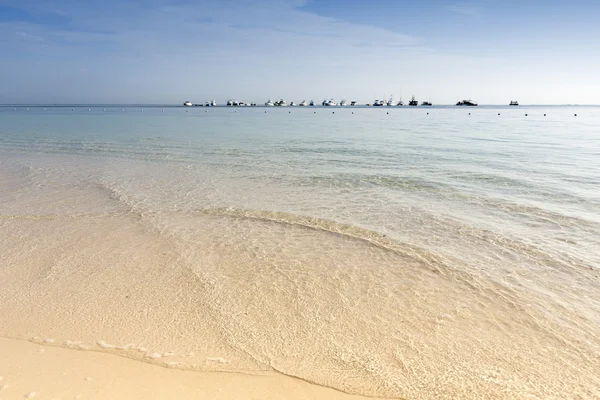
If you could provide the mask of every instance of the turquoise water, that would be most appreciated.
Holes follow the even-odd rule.
[[[521,107],[315,108],[261,108],[103,107],[0,107],[0,168],[7,172],[0,183],[13,200],[29,185],[47,187],[50,200],[10,202],[5,197],[2,215],[41,213],[76,213],[80,207],[60,201],[53,184],[61,181],[62,188],[101,185],[142,215],[150,215],[157,221],[168,213],[192,213],[198,210],[227,210],[228,214],[265,215],[287,221],[304,218],[363,229],[422,252],[453,271],[474,277],[478,291],[493,283],[519,307],[531,307],[590,348],[599,351],[600,290],[600,107]],[[88,200],[81,208],[108,211]]]

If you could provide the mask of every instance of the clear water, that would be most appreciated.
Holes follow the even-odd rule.
[[[24,216],[123,215],[122,207],[149,222],[153,230],[174,240],[179,257],[217,288],[207,303],[228,305],[212,314],[223,341],[250,354],[257,364],[324,385],[365,395],[435,397],[435,390],[445,390],[439,379],[453,365],[469,365],[471,385],[455,384],[447,393],[477,393],[496,396],[508,387],[522,395],[560,398],[567,391],[585,398],[598,394],[599,381],[593,378],[600,347],[600,107],[545,107],[261,108],[101,107],[1,107],[0,112],[1,213],[6,224]],[[244,306],[238,302],[240,279],[253,280],[257,273],[265,274],[243,301],[275,297],[256,306],[257,319],[222,322]],[[409,339],[394,335],[396,328],[415,340],[430,330],[422,320],[444,318],[453,320],[445,334],[465,337],[453,345],[443,335],[414,346],[403,346]],[[309,317],[269,325],[263,318],[285,301],[292,307],[305,306]],[[311,339],[298,330],[302,324],[318,329],[325,338],[339,336],[352,356],[340,356],[326,340],[310,348]],[[502,345],[515,368],[504,367],[505,380],[490,388],[489,367],[499,363],[489,351]],[[557,341],[569,357],[547,353],[550,344],[517,362],[518,355],[536,334],[534,342]],[[333,299],[341,302],[336,310],[341,325],[314,311]],[[358,339],[335,329],[355,329],[361,324],[372,324]],[[442,276],[445,281],[420,281],[419,267]],[[478,339],[495,336],[474,362],[467,353],[478,354]],[[346,304],[379,291],[385,292],[368,304]],[[89,188],[102,188],[117,203],[101,200]],[[591,372],[579,378],[564,372],[565,366]],[[399,329],[400,319],[412,320],[414,331]],[[269,269],[285,274],[292,283],[281,282]],[[15,235],[10,243],[25,247],[24,236]],[[402,277],[405,263],[421,264]],[[420,312],[399,312],[397,307],[410,305]],[[24,336],[26,330],[5,331],[5,335]],[[278,298],[271,291],[293,285]],[[420,365],[422,377],[411,376],[410,370]],[[545,373],[554,384],[530,376]],[[375,322],[368,319],[380,307],[382,315]],[[233,370],[253,369],[249,364],[232,365]],[[206,260],[220,259],[209,272]],[[457,311],[463,306],[471,311],[468,317]],[[461,354],[443,362],[449,352]],[[223,252],[237,255],[225,261]],[[399,349],[417,351],[413,357]],[[442,307],[447,302],[456,315]],[[372,349],[364,342],[380,343]],[[219,251],[219,241],[229,244]],[[388,250],[402,259],[390,258]]]

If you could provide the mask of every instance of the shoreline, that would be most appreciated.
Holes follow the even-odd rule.
[[[229,399],[233,398],[256,399],[322,399],[357,400],[370,398],[350,394],[280,374],[271,372],[254,375],[231,372],[201,372],[176,369],[138,361],[118,355],[94,351],[75,350],[53,345],[42,345],[21,339],[12,339],[1,337],[0,342],[0,357],[3,361],[0,365],[0,398],[25,398],[64,399],[69,398],[102,399],[160,399],[175,398],[179,400],[196,399],[201,396],[212,399]]]
[[[170,119],[134,118],[135,126],[116,119],[103,128],[96,118],[57,118],[50,122],[17,111],[6,141],[1,178],[0,252],[5,262],[0,267],[0,336],[33,342],[34,350],[64,347],[44,371],[42,358],[28,347],[8,340],[0,357],[13,360],[0,373],[8,390],[20,381],[19,392],[0,393],[0,399],[19,398],[36,391],[36,398],[75,398],[77,389],[102,380],[91,396],[108,398],[121,376],[134,375],[133,382],[118,383],[125,398],[149,398],[139,388],[189,381],[185,389],[197,398],[215,398],[214,392],[233,385],[238,392],[216,393],[224,398],[322,398],[312,384],[359,396],[415,399],[470,398],[593,398],[598,391],[598,310],[596,306],[597,254],[585,248],[599,248],[592,178],[598,161],[576,142],[561,141],[563,124],[532,124],[538,131],[512,123],[491,132],[502,136],[505,152],[473,157],[474,150],[490,150],[477,124],[464,124],[466,116],[423,123],[402,131],[394,123],[382,124],[380,134],[366,135],[376,118],[362,118],[355,124],[312,122],[295,132],[292,124],[281,124],[283,133],[271,134],[272,124],[256,124],[240,135],[240,123],[225,122],[225,112],[214,112],[216,118],[179,124]],[[585,159],[591,168],[578,180],[569,180]],[[126,364],[116,376],[111,374],[114,353]],[[74,377],[87,363],[98,364],[98,369]],[[43,387],[29,387],[41,377],[51,376]],[[572,131],[587,139],[585,124]],[[162,391],[158,398],[187,398]],[[568,167],[551,160],[578,160]],[[566,175],[547,174],[556,167]],[[528,172],[532,162],[541,170]]]

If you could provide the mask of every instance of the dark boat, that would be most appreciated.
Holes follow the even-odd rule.
[[[463,100],[456,103],[456,106],[478,106],[478,104],[477,103],[470,100]]]
[[[412,97],[408,104],[410,106],[418,106],[418,102],[413,95]]]
[[[518,101],[510,101],[510,104],[508,105],[513,106],[517,106],[519,105]]]
[[[423,106],[432,106],[432,103],[428,101],[424,101],[420,104]]]

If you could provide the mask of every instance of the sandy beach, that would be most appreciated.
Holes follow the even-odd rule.
[[[64,110],[11,117],[15,128],[34,134],[10,134],[0,145],[0,371],[0,400],[17,399],[35,393],[35,399],[172,399],[200,398],[231,399],[330,399],[359,398],[420,399],[596,399],[600,390],[598,264],[599,223],[595,187],[586,176],[567,193],[562,177],[542,171],[540,176],[556,178],[545,189],[518,178],[531,155],[523,149],[520,162],[514,162],[523,132],[516,133],[508,161],[491,149],[488,157],[490,175],[482,177],[479,157],[466,172],[464,162],[477,144],[484,117],[458,115],[452,110],[435,111],[454,129],[476,120],[460,139],[431,138],[431,149],[448,142],[449,150],[408,151],[408,143],[423,143],[423,131],[435,136],[441,124],[426,116],[413,115],[417,136],[400,140],[391,121],[380,137],[363,136],[377,122],[375,111],[364,109],[345,116],[358,120],[336,131],[334,117],[308,113],[286,123],[287,114],[237,113],[234,120],[224,109],[194,120],[156,109],[105,116],[103,108],[73,117]],[[554,169],[557,156],[540,143],[538,165]],[[334,132],[327,142],[292,129],[313,124],[313,132]],[[114,127],[97,133],[105,142],[77,136],[100,126],[104,119]],[[291,138],[265,134],[286,125]],[[198,124],[215,136],[192,138]],[[233,133],[243,125],[252,141]],[[581,147],[572,146],[573,160],[580,160]],[[54,132],[41,141],[34,132]],[[180,129],[180,136],[159,136]],[[575,166],[564,181],[572,182]],[[465,143],[461,153],[455,148],[461,140]]]
[[[208,398],[218,400],[242,399],[246,400],[307,399],[357,400],[365,398],[310,384],[301,380],[270,373],[253,375],[215,372],[205,373],[185,371],[138,362],[127,358],[95,352],[71,350],[59,347],[31,343],[26,341],[0,338],[0,399],[11,399],[30,398],[51,400],[76,399],[155,400]]]

